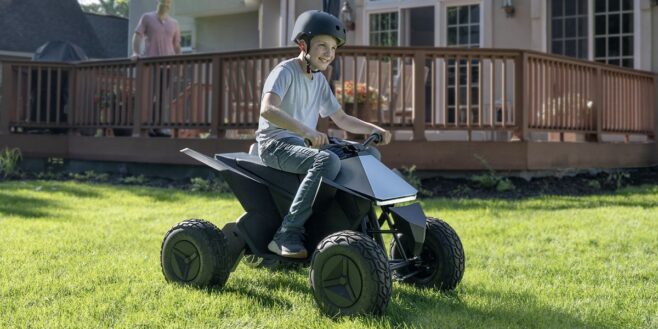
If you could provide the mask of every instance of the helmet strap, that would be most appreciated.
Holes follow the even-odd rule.
[[[304,40],[304,44],[303,45],[300,41],[299,46],[303,54],[304,61],[306,65],[306,72],[307,74],[320,72],[320,70],[314,70],[311,68],[311,64],[308,58],[310,51],[310,38],[306,38],[302,40]],[[308,50],[306,50],[305,44],[309,45],[308,46]]]

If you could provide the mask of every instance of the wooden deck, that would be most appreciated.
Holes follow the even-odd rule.
[[[658,92],[655,74],[529,51],[496,49],[345,47],[339,51],[341,80],[335,81],[338,99],[346,111],[394,131],[397,139],[390,145],[381,147],[385,162],[395,167],[416,165],[420,170],[483,170],[488,165],[497,170],[541,170],[567,168],[597,168],[642,167],[658,165],[656,98]],[[268,72],[280,61],[294,55],[294,48],[203,54],[146,59],[135,62],[126,60],[94,61],[75,64],[41,63],[1,58],[0,147],[19,147],[26,157],[59,157],[73,159],[176,164],[194,163],[178,153],[180,148],[191,147],[208,154],[247,150],[252,141],[249,136],[257,125],[261,89]],[[151,129],[171,129],[172,138],[147,137]],[[326,131],[335,128],[324,122],[319,126]]]
[[[622,168],[645,167],[658,165],[658,149],[655,143],[577,143],[555,142],[482,142],[448,141],[437,142],[425,141],[396,141],[389,145],[380,147],[385,163],[396,168],[414,165],[421,170],[486,170],[488,166],[497,170],[525,171],[576,168]],[[61,135],[52,136],[44,135],[0,135],[0,146],[5,147],[19,147],[27,157],[57,157],[84,160],[177,164],[198,164],[178,151],[183,148],[188,147],[210,155],[217,153],[248,151],[251,140],[176,139],[167,138],[129,137],[101,138]]]

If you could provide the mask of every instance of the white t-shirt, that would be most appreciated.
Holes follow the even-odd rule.
[[[272,71],[265,82],[261,98],[268,92],[278,95],[281,99],[280,109],[310,128],[316,129],[318,116],[327,117],[338,111],[341,107],[331,90],[327,81],[323,74],[319,72],[312,74],[313,78],[309,80],[305,75],[296,57],[279,63]],[[259,143],[272,138],[279,139],[290,137],[302,137],[292,132],[278,127],[261,116],[259,120],[259,125],[256,135],[256,139]]]

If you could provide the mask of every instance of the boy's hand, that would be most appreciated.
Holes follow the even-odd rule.
[[[382,128],[377,128],[379,129],[375,129],[372,133],[377,133],[381,135],[382,136],[382,140],[377,144],[379,145],[385,145],[389,143],[392,137],[392,135],[389,131]]]
[[[328,138],[326,134],[313,130],[312,131],[308,131],[303,137],[311,142],[310,146],[314,148],[318,148],[323,145],[328,144]]]

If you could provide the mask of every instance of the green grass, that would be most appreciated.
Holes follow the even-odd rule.
[[[58,182],[0,182],[0,328],[138,328],[207,328],[495,328],[658,328],[658,185],[624,189],[615,195],[576,197],[546,197],[512,201],[431,199],[422,201],[428,215],[444,218],[462,238],[467,259],[465,277],[455,293],[445,294],[394,283],[392,299],[384,316],[331,319],[322,315],[315,306],[308,284],[307,269],[285,272],[252,269],[240,264],[222,290],[197,290],[166,283],[160,271],[159,256],[161,240],[168,229],[178,221],[188,218],[204,218],[221,226],[241,215],[241,208],[231,195],[191,193],[177,190]]]

